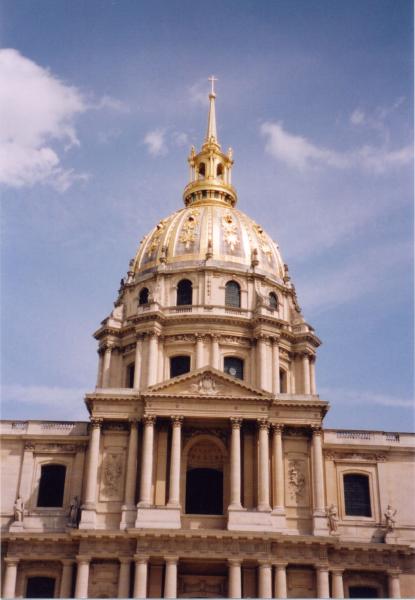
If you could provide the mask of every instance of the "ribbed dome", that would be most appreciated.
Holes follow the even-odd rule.
[[[157,225],[142,241],[134,260],[133,271],[135,275],[145,274],[155,270],[163,265],[167,268],[177,268],[196,267],[203,264],[219,265],[223,268],[246,271],[252,268],[257,272],[265,274],[280,282],[284,276],[284,265],[277,245],[262,228],[245,214],[223,203],[207,200],[180,210],[160,221]]]

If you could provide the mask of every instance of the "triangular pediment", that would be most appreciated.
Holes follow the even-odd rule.
[[[211,367],[204,367],[151,386],[142,392],[144,396],[149,395],[153,396],[166,395],[172,396],[181,395],[185,396],[218,397],[230,396],[237,397],[250,397],[267,398],[271,395],[264,391],[249,385],[242,381]]]

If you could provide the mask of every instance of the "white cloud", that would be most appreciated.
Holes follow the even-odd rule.
[[[350,122],[354,125],[359,125],[364,123],[365,121],[365,115],[363,111],[359,109],[355,109],[352,113],[350,117]]]
[[[173,135],[173,140],[176,146],[181,147],[187,146],[189,143],[189,139],[187,133],[183,132],[174,132]]]
[[[2,49],[0,53],[0,111],[2,116],[0,127],[0,182],[9,186],[18,188],[39,183],[50,184],[60,191],[65,191],[74,181],[85,177],[61,166],[60,158],[56,149],[51,147],[52,142],[64,142],[67,148],[78,146],[79,142],[74,125],[74,118],[88,109],[84,99],[76,88],[66,85],[56,78],[48,71],[13,49]]]
[[[155,157],[164,155],[168,153],[167,145],[165,137],[166,132],[162,129],[155,129],[155,130],[148,132],[144,138],[144,142],[147,146],[148,151],[151,156]]]
[[[266,139],[265,150],[277,160],[283,162],[291,167],[302,171],[309,168],[320,167],[332,167],[340,169],[359,168],[380,174],[397,167],[410,164],[413,157],[412,147],[408,146],[395,150],[390,150],[385,144],[378,147],[369,145],[347,152],[339,152],[335,150],[317,146],[304,137],[292,134],[285,130],[280,122],[266,122],[261,125],[260,132]],[[358,121],[365,118],[363,113],[355,112],[354,120]]]
[[[127,103],[120,100],[107,95],[104,95],[98,102],[89,106],[90,108],[99,109],[97,110],[103,109],[107,109],[122,113],[130,113],[130,108]]]
[[[315,313],[352,302],[359,298],[376,291],[384,284],[385,272],[388,272],[390,285],[395,267],[407,265],[412,256],[412,250],[411,243],[402,241],[385,244],[380,247],[375,247],[370,250],[355,256],[346,265],[337,264],[333,267],[317,274],[313,272],[311,277],[304,280],[298,280],[299,294],[306,314]],[[320,283],[316,286],[316,278]]]
[[[409,398],[405,398],[373,392],[369,391],[331,388],[326,388],[322,387],[319,391],[320,396],[332,403],[339,404],[366,406],[383,406],[409,409],[414,408],[414,401]]]
[[[188,96],[192,104],[196,104],[202,106],[206,106],[208,103],[208,97],[210,86],[208,83],[207,79],[204,78],[199,80],[188,88]]]

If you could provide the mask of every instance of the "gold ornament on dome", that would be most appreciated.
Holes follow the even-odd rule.
[[[257,224],[254,224],[254,228],[256,233],[259,240],[261,250],[267,257],[269,262],[271,262],[272,258],[272,251],[263,228]]]
[[[233,219],[232,215],[230,213],[226,213],[222,218],[222,227],[224,235],[225,242],[227,243],[230,249],[232,253],[240,243],[239,238],[237,232],[237,226]]]
[[[147,250],[147,255],[150,256],[156,251],[159,246],[160,240],[165,228],[165,223],[166,219],[163,219],[157,224],[155,233],[154,234]]]
[[[185,245],[186,250],[189,250],[191,245],[195,243],[196,237],[196,231],[198,224],[198,218],[199,212],[197,209],[193,209],[183,225],[181,233],[179,238],[179,242]]]

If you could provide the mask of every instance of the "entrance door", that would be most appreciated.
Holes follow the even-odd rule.
[[[378,591],[376,588],[368,586],[353,586],[349,588],[349,598],[378,598]]]
[[[186,514],[223,515],[223,473],[217,470],[208,468],[194,468],[187,471],[186,484]]]
[[[29,577],[27,581],[27,585],[26,598],[54,598],[55,579],[50,577],[45,577],[37,576],[35,577]]]

